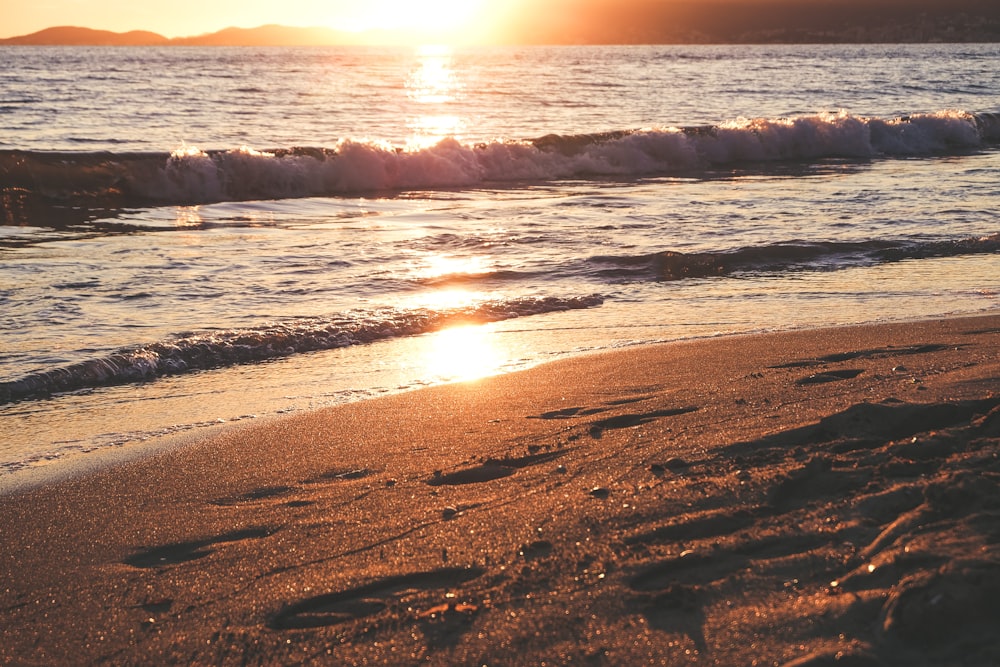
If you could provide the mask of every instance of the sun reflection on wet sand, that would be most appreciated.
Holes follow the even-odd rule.
[[[497,324],[490,322],[483,323],[470,312],[491,299],[491,293],[457,286],[425,291],[406,299],[406,307],[445,313],[454,313],[451,324],[439,331],[414,338],[404,366],[429,383],[475,380],[500,373],[512,366],[514,351],[506,348],[497,332]],[[427,271],[437,277],[450,275],[456,268],[445,261],[440,271]]]
[[[428,372],[428,377],[432,377],[440,381],[468,381],[478,379],[499,373],[509,362],[509,356],[497,343],[497,337],[491,324],[460,326],[443,330],[429,336],[426,356],[421,360]]]

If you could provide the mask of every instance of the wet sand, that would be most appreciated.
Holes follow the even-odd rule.
[[[354,664],[827,665],[1000,665],[1000,315],[986,316],[724,338],[647,347],[551,363],[525,372],[389,397],[227,430],[196,443],[80,476],[0,496],[0,662],[7,664]]]

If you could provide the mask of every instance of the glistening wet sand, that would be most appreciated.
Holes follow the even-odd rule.
[[[648,347],[552,363],[522,373],[408,393],[224,431],[199,443],[0,498],[0,659],[9,664],[379,664],[609,664],[979,665],[1000,663],[1000,402],[1000,315],[735,337]]]

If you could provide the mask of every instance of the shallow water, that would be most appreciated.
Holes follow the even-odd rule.
[[[476,50],[6,48],[3,57],[20,65],[1,74],[0,222],[0,400],[0,470],[13,471],[56,459],[231,420],[313,408],[425,385],[522,368],[554,357],[650,342],[742,332],[995,310],[1000,292],[1000,203],[995,44],[926,46],[513,48]]]

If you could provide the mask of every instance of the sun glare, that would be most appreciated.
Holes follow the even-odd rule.
[[[507,359],[504,352],[496,346],[496,335],[491,325],[472,325],[446,329],[431,335],[430,342],[426,357],[423,361],[432,376],[443,381],[469,381],[493,375],[501,371]]]
[[[357,12],[350,22],[352,29],[359,31],[368,30],[398,30],[416,33],[417,39],[427,34],[437,38],[450,37],[459,37],[457,32],[471,27],[487,0],[370,0],[358,8]]]

